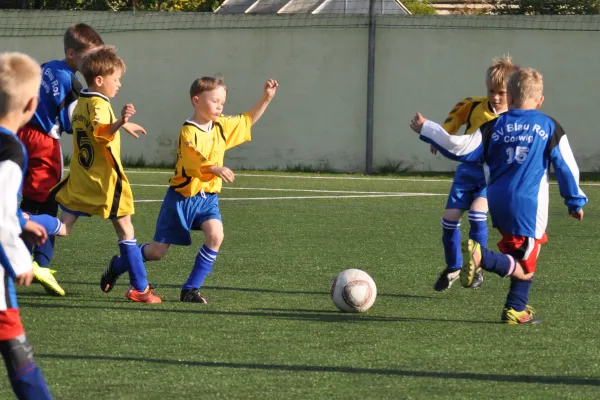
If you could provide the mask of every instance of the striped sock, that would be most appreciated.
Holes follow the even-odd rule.
[[[146,271],[140,249],[135,238],[130,240],[123,240],[119,241],[120,255],[113,264],[114,271],[120,274],[128,271],[130,276],[130,284],[138,291],[143,292],[148,286]]]
[[[469,238],[477,242],[483,247],[487,247],[488,238],[487,219],[487,213],[483,212],[475,211],[469,211],[468,217],[470,224]]]
[[[443,233],[442,240],[444,248],[445,258],[448,271],[449,270],[459,270],[462,265],[462,257],[460,245],[461,238],[460,225],[460,221],[451,221],[444,218],[442,220]]]
[[[200,289],[205,279],[212,271],[213,264],[219,252],[212,250],[205,245],[203,245],[196,256],[194,267],[188,279],[181,289],[185,290],[194,289]]]

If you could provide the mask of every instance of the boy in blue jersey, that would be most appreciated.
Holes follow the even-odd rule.
[[[64,36],[65,59],[51,61],[42,65],[42,81],[39,90],[39,103],[33,117],[17,134],[25,146],[28,154],[28,166],[23,185],[23,198],[20,207],[29,214],[46,214],[57,217],[58,205],[50,195],[50,189],[60,181],[62,174],[62,154],[59,140],[63,131],[72,134],[71,117],[82,87],[75,74],[79,69],[79,65],[83,56],[93,49],[103,44],[101,37],[94,29],[85,24],[78,24],[68,28]],[[48,269],[54,252],[54,236],[43,245],[33,248],[35,280],[43,285],[48,293],[64,297],[65,293]]]
[[[469,232],[469,237],[479,242],[485,247],[488,238],[487,223],[487,215],[488,207],[484,173],[481,165],[469,163],[463,163],[457,167],[446,205],[446,209],[442,221],[443,234],[442,239],[446,264],[445,268],[440,274],[434,285],[434,290],[442,292],[450,288],[459,277],[459,273],[462,263],[462,259],[460,247],[461,235],[460,227],[463,214],[467,209],[470,227]],[[511,74],[518,69],[512,62],[510,57],[496,58],[487,70],[486,77],[487,96],[473,97],[467,97],[455,105],[444,122],[443,127],[449,134],[456,135],[461,127],[465,126],[464,136],[473,133],[484,123],[495,119],[501,114],[508,110],[506,98],[506,85]],[[479,273],[475,276],[472,288],[480,288],[483,282],[483,274]],[[432,146],[431,150],[434,154],[438,151]]]
[[[18,207],[18,203],[27,161],[26,149],[14,133],[28,121],[35,111],[38,100],[38,90],[41,80],[41,70],[38,64],[28,56],[18,53],[2,53],[0,57],[0,188],[0,286],[0,349],[13,390],[18,399],[44,400],[52,398],[43,375],[33,359],[32,347],[28,341],[22,325],[16,297],[15,284],[26,287],[32,282],[33,276],[31,257],[22,239],[32,240],[36,244],[42,244],[47,238],[44,228],[32,221],[26,219]]]
[[[533,308],[528,305],[529,294],[541,246],[547,239],[545,231],[547,226],[549,197],[549,173],[550,163],[554,167],[561,195],[565,200],[570,215],[578,220],[583,219],[583,207],[587,202],[587,198],[579,186],[579,171],[564,130],[556,120],[538,111],[543,102],[543,78],[535,69],[523,69],[510,76],[507,89],[509,111],[493,121],[485,123],[471,136],[452,137],[438,124],[427,120],[419,114],[411,121],[411,128],[420,135],[421,140],[432,144],[447,157],[461,162],[483,163],[486,176],[489,206],[493,224],[502,234],[502,239],[498,245],[501,253],[493,252],[471,238],[463,244],[464,263],[460,273],[461,284],[466,287],[471,286],[475,275],[482,269],[512,279],[501,320],[509,324],[531,323],[535,321]]]

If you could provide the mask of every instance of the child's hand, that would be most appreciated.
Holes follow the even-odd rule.
[[[411,121],[410,126],[413,131],[419,134],[420,134],[424,123],[427,121],[418,111],[416,115]]]
[[[134,104],[126,104],[123,108],[121,112],[121,117],[123,124],[123,125],[127,123],[130,117],[134,115],[136,111],[133,105]]]
[[[140,136],[135,132],[138,131],[142,133],[142,134],[146,135],[146,130],[141,126],[135,123],[130,122],[126,122],[122,127],[126,132],[137,139]]]
[[[45,243],[48,237],[46,230],[43,226],[35,222],[28,220],[23,228],[21,236],[27,242],[34,245],[39,246]]]
[[[271,100],[275,95],[276,91],[278,87],[278,83],[276,80],[270,79],[265,83],[264,90],[264,96],[266,100]]]
[[[580,209],[580,210],[572,212],[570,212],[570,215],[577,220],[580,221],[582,220],[584,216],[584,212],[583,209]]]
[[[31,284],[34,275],[32,270],[29,271],[16,276],[15,281],[15,283],[19,286],[28,286]]]
[[[229,168],[225,167],[215,167],[213,170],[213,174],[223,179],[224,182],[229,183],[233,182],[235,178],[234,174]]]

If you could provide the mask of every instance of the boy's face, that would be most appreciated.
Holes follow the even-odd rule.
[[[211,91],[206,91],[192,98],[192,102],[196,111],[206,120],[215,121],[222,115],[224,105],[226,101],[226,92],[225,88],[221,86]]]
[[[507,110],[507,91],[505,86],[497,86],[493,85],[490,81],[486,81],[488,97],[488,99],[493,108],[498,112],[503,112]]]
[[[113,74],[105,76],[99,76],[95,78],[95,87],[94,89],[101,93],[109,98],[113,98],[117,95],[118,91],[121,86],[120,79],[122,75],[122,71],[118,68]]]

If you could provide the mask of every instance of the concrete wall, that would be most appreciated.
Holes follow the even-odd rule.
[[[105,41],[116,45],[129,68],[122,81],[123,87],[114,102],[115,109],[130,101],[137,109],[135,120],[148,130],[149,135],[138,140],[128,137],[123,140],[123,154],[132,159],[142,156],[149,162],[173,161],[179,126],[192,113],[187,94],[192,80],[203,75],[223,74],[230,90],[225,112],[235,114],[249,109],[261,95],[263,82],[270,77],[278,79],[281,85],[278,95],[254,130],[254,141],[230,151],[226,163],[235,168],[264,168],[299,165],[325,166],[344,171],[362,171],[365,163],[366,90],[367,72],[367,30],[363,19],[347,19],[348,28],[333,28],[311,23],[295,27],[288,18],[288,28],[198,29],[189,24],[180,30],[165,29],[153,30],[149,24],[139,31],[139,17],[121,14],[117,30],[115,23],[103,31]],[[537,21],[535,29],[522,18],[514,30],[488,29],[490,20],[472,17],[466,25],[464,19],[392,19],[385,17],[377,30],[375,108],[375,164],[396,163],[414,170],[452,170],[456,165],[429,153],[426,145],[409,132],[408,122],[416,110],[441,122],[456,100],[469,95],[485,95],[484,72],[493,56],[510,53],[518,64],[537,67],[545,75],[546,93],[545,111],[553,115],[566,129],[582,170],[600,169],[600,142],[595,131],[595,114],[599,101],[600,30],[543,30],[545,26],[557,26],[554,20]],[[16,31],[6,24],[8,12],[0,15],[0,49],[25,51],[41,61],[62,57],[61,33],[69,23],[85,21],[100,27],[98,13],[72,13],[61,17],[61,24],[48,31]],[[566,28],[583,26],[577,18],[571,18]],[[72,148],[69,137],[64,137],[64,147],[67,154]],[[163,21],[181,16],[161,15]],[[27,22],[28,13],[19,13],[19,17]],[[444,23],[445,29],[432,29]],[[210,16],[211,24],[215,25],[215,16]]]

